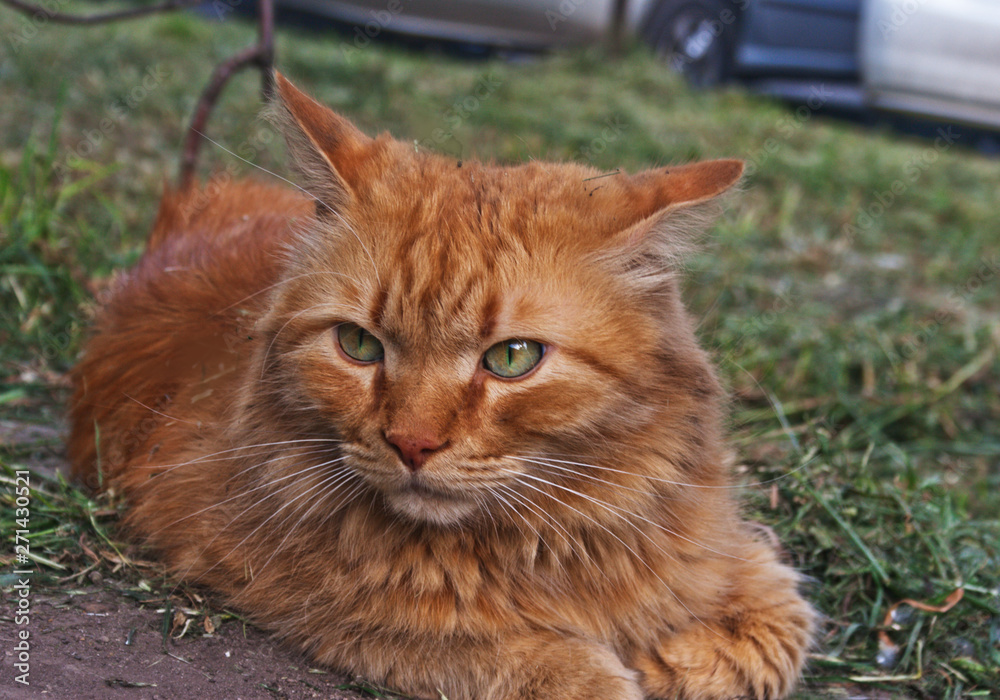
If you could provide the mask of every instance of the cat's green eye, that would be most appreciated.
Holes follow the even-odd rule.
[[[381,342],[367,330],[353,323],[346,322],[337,325],[337,334],[339,345],[347,356],[359,362],[368,363],[379,361],[384,357],[384,349]]]
[[[529,340],[509,339],[492,345],[483,356],[483,366],[492,373],[502,378],[514,378],[519,377],[527,373],[540,363],[544,352],[544,347],[538,342]]]

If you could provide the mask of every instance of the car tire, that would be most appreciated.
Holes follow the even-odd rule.
[[[732,2],[724,0],[663,0],[653,10],[642,34],[657,55],[695,87],[711,87],[725,82],[732,75],[733,55],[739,12]]]

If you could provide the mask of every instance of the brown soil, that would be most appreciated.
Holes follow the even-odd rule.
[[[313,668],[305,658],[283,647],[264,633],[237,620],[226,621],[210,636],[197,626],[202,618],[194,618],[186,636],[164,643],[163,614],[150,605],[141,605],[126,597],[115,583],[103,581],[98,585],[59,589],[37,590],[32,594],[30,668],[30,687],[15,682],[14,653],[16,627],[7,620],[0,624],[0,697],[16,700],[46,696],[54,698],[80,700],[123,698],[148,700],[205,699],[229,700],[318,698],[341,699],[366,697],[337,687],[346,683],[343,677]]]

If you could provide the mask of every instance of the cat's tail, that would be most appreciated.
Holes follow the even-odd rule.
[[[180,400],[204,382],[203,367],[238,366],[243,358],[242,346],[249,334],[244,328],[263,310],[267,297],[264,293],[277,278],[282,263],[281,252],[294,233],[293,218],[314,216],[314,203],[297,192],[283,187],[217,176],[204,185],[175,190],[166,187],[145,254],[133,270],[119,276],[103,295],[91,335],[71,375],[75,390],[70,406],[69,456],[74,477],[96,492],[125,476],[133,462],[157,447],[161,422],[177,419],[177,411],[186,411],[179,422],[196,423],[202,418],[193,414],[209,401]],[[149,472],[135,472],[136,482],[145,479]]]
[[[165,241],[178,237],[227,235],[239,229],[238,222],[252,220],[258,222],[263,218],[275,218],[275,230],[280,230],[288,219],[312,217],[316,211],[314,202],[302,194],[288,187],[251,180],[236,180],[226,170],[210,178],[202,187],[199,182],[176,190],[165,182],[158,212],[147,243],[147,251],[159,248]]]

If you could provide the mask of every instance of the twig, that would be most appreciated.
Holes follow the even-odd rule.
[[[585,178],[581,181],[585,182],[593,180],[612,176],[620,174],[622,172],[620,168],[612,172],[607,173],[596,176],[594,176],[587,178]]]
[[[262,91],[265,102],[274,95],[273,63],[274,55],[273,32],[274,19],[273,0],[259,0],[258,5],[259,38],[257,44],[242,51],[216,67],[208,84],[198,101],[195,113],[185,137],[179,176],[179,182],[182,189],[189,186],[194,175],[199,150],[205,139],[203,135],[206,129],[206,123],[224,87],[233,75],[248,66],[255,65],[262,71]]]
[[[189,186],[194,175],[199,151],[204,139],[203,135],[207,121],[222,91],[232,75],[251,65],[258,67],[262,73],[262,92],[264,101],[270,101],[275,91],[273,72],[274,50],[274,11],[273,0],[258,0],[258,41],[256,45],[238,53],[216,67],[196,106],[195,113],[184,140],[179,178],[179,183],[182,188]],[[52,22],[76,25],[92,25],[125,20],[162,12],[167,12],[203,4],[207,0],[171,0],[155,5],[87,16],[58,13],[41,6],[21,0],[0,0],[3,3],[24,14],[43,17]]]
[[[51,22],[75,25],[91,25],[126,20],[161,12],[166,12],[204,4],[207,0],[169,0],[161,4],[94,15],[77,15],[54,12],[42,6],[18,0],[0,0],[4,4],[8,5],[18,11],[31,16],[41,15]]]

